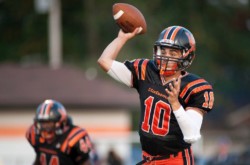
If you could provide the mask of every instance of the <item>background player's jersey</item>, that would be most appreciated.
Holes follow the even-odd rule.
[[[54,140],[55,141],[50,144],[46,143],[44,139],[36,133],[36,130],[34,125],[32,125],[28,130],[26,134],[26,137],[34,149],[37,155],[37,157],[41,165],[76,165],[80,164],[85,161],[89,158],[89,153],[92,146],[88,135],[87,132],[83,129],[79,127],[75,126],[71,126],[69,130],[60,136],[55,137],[58,139]]]
[[[172,111],[172,108],[167,99],[167,94],[165,91],[169,84],[163,85],[158,71],[153,60],[143,59],[137,59],[132,61],[126,61],[125,64],[132,73],[133,77],[133,87],[138,91],[140,99],[141,113],[139,127],[139,131],[142,148],[146,152],[151,155],[165,155],[177,152],[181,150],[190,146],[191,145],[183,140],[183,135],[180,128],[175,116]],[[182,72],[180,92],[179,97],[179,101],[184,108],[189,107],[196,107],[201,109],[206,112],[209,112],[212,108],[214,99],[212,87],[208,82],[201,78],[195,75],[186,72]]]

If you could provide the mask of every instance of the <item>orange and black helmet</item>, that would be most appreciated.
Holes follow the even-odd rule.
[[[54,100],[48,99],[43,102],[38,106],[34,120],[36,126],[39,132],[40,128],[41,130],[40,123],[45,122],[54,122],[55,124],[55,130],[56,134],[61,134],[63,130],[63,127],[67,124],[67,120],[68,118],[66,110],[63,105],[59,102]]]
[[[156,62],[158,66],[158,68],[162,68],[158,65],[160,65],[162,60],[172,61],[176,62],[178,66],[175,70],[175,71],[180,70],[184,70],[190,66],[195,56],[196,45],[195,40],[192,33],[187,29],[181,26],[172,26],[165,28],[160,34],[154,46],[153,57]],[[160,51],[162,47],[168,47],[181,50],[182,52],[182,57],[177,59],[172,59],[166,58],[166,56],[161,55],[161,51]]]

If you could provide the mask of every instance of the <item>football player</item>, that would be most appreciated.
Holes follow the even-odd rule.
[[[26,137],[29,142],[34,149],[36,154],[34,165],[91,165],[90,154],[92,146],[89,135],[86,130],[77,126],[73,125],[71,118],[67,114],[66,110],[63,105],[59,102],[54,100],[46,100],[38,106],[34,120],[34,122],[27,131]]]
[[[195,142],[201,137],[200,132],[203,118],[206,113],[212,110],[214,102],[214,95],[212,87],[206,80],[194,74],[185,71],[191,64],[195,57],[195,51],[196,47],[195,40],[192,33],[187,29],[181,26],[171,26],[166,28],[160,33],[159,37],[155,43],[153,49],[153,59],[136,59],[119,63],[116,59],[120,51],[127,41],[136,36],[139,32],[139,28],[135,29],[132,33],[124,33],[121,29],[117,37],[107,46],[98,60],[98,63],[105,72],[115,79],[137,90],[140,99],[141,113],[139,125],[139,132],[142,151],[142,156],[143,160],[137,164],[158,165],[194,165],[194,158],[191,147],[191,144]]]

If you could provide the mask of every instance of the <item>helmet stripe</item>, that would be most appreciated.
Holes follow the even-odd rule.
[[[46,105],[47,104],[43,103],[40,110],[40,114],[38,114],[42,116],[44,112]]]
[[[173,32],[176,28],[176,26],[172,26],[170,31],[169,32],[168,37],[167,35],[167,39],[170,39],[173,33]]]
[[[182,27],[178,26],[177,27],[173,32],[171,38],[170,36],[170,40],[173,40],[173,42],[178,32],[181,28]]]
[[[47,115],[45,116],[49,115],[51,108],[54,103],[55,102],[52,101],[48,102],[48,103],[45,110],[44,115]]]
[[[195,41],[194,37],[189,34],[191,33],[186,33],[191,47],[190,50],[191,51],[195,51]]]
[[[66,113],[65,109],[58,109],[58,111],[61,115],[61,117],[60,121],[61,121],[65,120],[67,116]]]
[[[163,39],[166,39],[168,35],[170,30],[171,30],[171,27],[170,27],[166,29],[164,34]]]

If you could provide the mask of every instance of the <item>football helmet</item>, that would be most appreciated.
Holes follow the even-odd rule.
[[[68,118],[66,110],[63,105],[59,102],[54,100],[48,99],[50,100],[46,100],[38,106],[34,120],[35,125],[37,129],[37,133],[47,140],[52,140],[55,136],[63,133],[64,131],[64,129],[67,124],[67,120]]]
[[[170,26],[162,31],[160,34],[158,39],[155,43],[153,51],[153,59],[155,60],[157,67],[159,70],[161,75],[169,76],[175,74],[176,71],[183,70],[187,69],[191,64],[193,60],[194,60],[196,47],[195,40],[192,33],[187,29],[183,27],[179,26]],[[181,50],[182,56],[181,58],[175,58],[163,55],[162,55],[161,51],[163,47],[167,47],[175,49]]]

